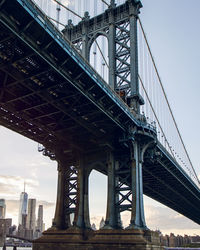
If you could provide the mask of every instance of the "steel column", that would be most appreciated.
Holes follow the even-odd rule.
[[[146,224],[144,214],[143,193],[143,189],[142,168],[142,162],[140,146],[138,142],[136,141],[135,140],[132,146],[131,169],[131,177],[132,197],[132,209],[130,226],[127,228],[131,229],[133,228],[146,229]]]
[[[116,35],[116,29],[115,24],[114,11],[113,7],[110,7],[109,12],[109,25],[108,42],[108,49],[109,67],[109,84],[112,89],[115,90],[116,86],[116,49],[116,41],[115,43]]]
[[[110,229],[118,227],[118,221],[116,207],[116,197],[115,182],[116,184],[115,175],[115,161],[113,152],[110,151],[108,154],[107,164],[108,172],[107,171],[108,177],[108,188],[107,205],[107,209],[105,225],[104,229]]]
[[[131,101],[130,105],[135,111],[138,115],[140,113],[139,94],[139,90],[138,71],[138,47],[137,28],[138,8],[134,6],[132,2],[129,3],[130,27],[130,62],[131,82],[130,86],[131,90]]]
[[[88,27],[89,27],[88,23],[89,19],[90,19],[89,14],[90,13],[86,12],[85,11],[84,18],[82,25],[82,55],[89,63],[89,48],[88,39],[89,41],[88,36]]]
[[[66,172],[67,166],[66,166],[64,161],[60,160],[58,160],[58,176],[57,193],[57,197],[55,214],[53,222],[53,227],[57,228],[58,229],[67,229],[70,225],[70,214],[66,214],[65,209],[65,202],[68,202],[69,204],[69,200],[65,201],[65,196],[66,188],[68,188],[68,185],[66,185]]]
[[[88,169],[86,165],[86,163],[83,158],[81,158],[80,163],[78,167],[78,174],[77,193],[77,203],[75,217],[74,222],[74,226],[80,228],[91,228],[89,216],[89,208],[88,189],[88,183],[90,171],[88,171]]]

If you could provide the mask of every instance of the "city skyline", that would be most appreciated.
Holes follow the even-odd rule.
[[[200,39],[199,31],[196,34],[192,25],[199,22],[197,10],[200,5],[196,0],[194,5],[190,7],[189,19],[185,20],[184,16],[188,15],[188,2],[184,0],[178,0],[175,2],[170,0],[164,1],[160,4],[158,0],[142,0],[144,7],[141,11],[141,16],[152,50],[156,62],[174,112],[181,132],[196,169],[198,175],[200,175],[200,169],[198,156],[199,154],[198,144],[199,140],[199,133],[197,133],[199,125],[199,112],[198,108],[199,104],[198,92],[199,88],[198,79],[198,60],[200,56],[197,50]],[[0,196],[8,200],[9,215],[13,215],[16,222],[16,211],[15,207],[18,203],[17,194],[23,186],[24,179],[26,179],[28,193],[44,204],[44,208],[45,223],[47,220],[47,226],[51,226],[51,221],[54,215],[54,209],[56,197],[57,181],[57,166],[56,162],[52,162],[37,152],[37,144],[0,126],[1,137],[2,141],[0,146],[1,168],[0,184],[1,188]],[[165,231],[180,232],[184,232],[184,228],[194,233],[200,234],[200,227],[177,213],[155,202],[148,198],[145,198],[145,209],[147,225],[153,229],[159,228],[163,231],[160,226],[165,227]],[[93,189],[90,194],[90,208],[92,221],[99,220],[105,215],[106,195],[106,177],[93,172],[90,180],[90,184]],[[178,13],[175,8],[181,7]],[[170,12],[170,17],[165,13]],[[176,5],[171,9],[173,3]],[[194,121],[192,125],[191,130],[191,121]],[[186,30],[190,34],[185,34]],[[124,215],[125,218],[129,217]]]
[[[45,229],[45,223],[43,223],[43,205],[39,204],[38,208],[37,209],[37,219],[36,216],[36,199],[28,199],[28,194],[25,192],[21,192],[19,202],[18,224],[16,223],[12,224],[12,221],[13,217],[9,218],[5,217],[6,211],[6,200],[4,199],[0,199],[0,219],[2,224],[5,220],[6,228],[6,230],[17,236],[24,238],[33,239],[39,238],[42,234],[42,233]]]

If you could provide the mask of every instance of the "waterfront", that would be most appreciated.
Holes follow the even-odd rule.
[[[32,247],[17,247],[17,250],[32,250]],[[6,250],[13,250],[13,247],[6,247]],[[2,247],[1,246],[0,250],[4,249]]]
[[[189,250],[200,250],[200,248],[183,248],[179,247],[177,248],[165,248],[165,250],[186,250],[184,249]],[[32,248],[26,248],[28,247],[23,248],[25,247],[17,247],[17,250],[32,250]],[[13,247],[7,247],[6,250],[13,250]],[[2,246],[0,249],[1,250],[2,250]]]
[[[200,248],[186,248],[179,247],[175,248],[165,248],[165,250],[200,250]],[[32,250],[32,248],[28,247],[23,248],[25,247],[17,247],[17,250]],[[6,247],[6,250],[13,250],[13,247]],[[2,250],[2,246],[0,249],[1,250]]]

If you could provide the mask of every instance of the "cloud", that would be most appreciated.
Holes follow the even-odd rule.
[[[37,206],[42,205],[43,205],[44,209],[47,209],[52,207],[56,205],[55,204],[54,202],[50,202],[42,200],[38,200],[37,202]]]
[[[20,176],[1,175],[0,175],[0,195],[6,198],[12,196],[18,196],[19,194],[23,189],[24,185],[24,181],[26,182],[26,186],[30,189],[34,189],[39,186],[39,184],[37,180],[29,179],[24,180],[24,178]]]
[[[174,229],[178,230],[182,230],[187,228],[188,230],[191,229],[199,229],[199,225],[198,225],[190,220],[184,216],[166,207],[162,207],[146,206],[145,208],[147,225],[151,228],[156,229],[155,226],[161,230],[169,230],[173,231]]]
[[[146,205],[145,208],[145,214],[147,227],[152,230],[160,229],[165,235],[165,233],[169,234],[171,232],[178,233],[184,235],[186,232],[186,234],[190,234],[192,235],[195,231],[196,235],[200,233],[200,226],[190,220],[184,216],[166,207],[162,206]],[[121,213],[121,217],[123,226],[125,228],[130,224],[131,214],[131,213],[126,211],[126,212]],[[95,222],[96,228],[97,226],[97,229],[102,218],[103,216],[105,220],[105,214],[95,216],[91,216],[91,224]]]

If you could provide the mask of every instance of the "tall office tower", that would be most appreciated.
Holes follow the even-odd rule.
[[[0,199],[0,219],[5,219],[6,208],[5,199]]]
[[[100,222],[99,229],[103,228],[105,225],[105,221],[103,217],[102,218]]]
[[[33,229],[31,230],[35,231],[36,215],[35,216],[36,204],[36,199],[29,199],[28,202],[28,209],[27,224],[27,229]]]
[[[19,225],[23,225],[24,223],[23,224],[24,220],[23,222],[24,219],[22,218],[27,217],[24,215],[27,215],[27,207],[28,199],[28,195],[25,191],[21,193],[20,196],[20,201],[19,210],[18,223]]]
[[[43,205],[39,205],[38,212],[37,227],[37,229],[41,232],[43,232]]]

